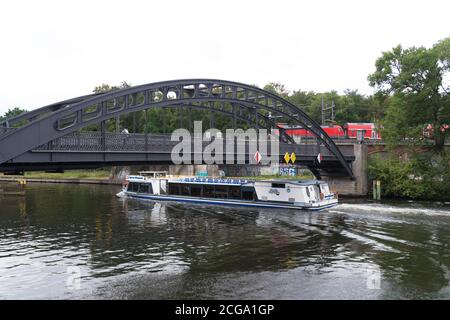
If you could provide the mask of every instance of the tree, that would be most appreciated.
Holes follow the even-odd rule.
[[[429,49],[422,47],[413,47],[405,49],[400,45],[388,52],[384,52],[381,57],[376,60],[376,71],[368,77],[370,85],[376,88],[378,95],[389,100],[384,123],[386,135],[393,143],[402,138],[414,143],[420,143],[424,138],[423,132],[427,127],[432,133],[428,136],[433,139],[435,148],[438,152],[443,150],[445,140],[450,132],[449,126],[450,120],[450,101],[448,95],[450,89],[448,81],[450,74],[450,37],[439,42]]]
[[[132,86],[128,83],[126,81],[122,81],[120,85],[118,86],[112,86],[108,84],[104,83],[94,88],[93,93],[105,93],[111,91],[127,88]]]
[[[28,112],[26,111],[28,110],[24,109],[18,107],[16,107],[12,109],[8,109],[8,111],[2,116],[0,116],[0,121],[6,119],[16,116],[24,112]]]
[[[277,95],[282,96],[280,97],[287,99],[290,94],[289,90],[283,85],[283,84],[279,83],[272,82],[264,86],[264,90],[268,91]]]
[[[298,90],[291,93],[287,99],[287,100],[301,109],[307,113],[311,116],[314,117],[315,112],[313,111],[311,107],[316,96],[316,93],[315,93],[311,91],[308,92],[300,90]]]

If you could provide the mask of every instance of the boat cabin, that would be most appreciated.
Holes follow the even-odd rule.
[[[330,192],[328,184],[322,181],[314,180],[297,181],[287,180],[269,180],[255,181],[239,179],[232,179],[201,177],[175,178],[154,177],[150,178],[143,176],[129,176],[127,180],[129,182],[124,192],[131,194],[152,195],[161,197],[203,199],[219,199],[231,202],[239,201],[248,202],[281,203],[299,206],[314,206],[336,198],[334,194]]]

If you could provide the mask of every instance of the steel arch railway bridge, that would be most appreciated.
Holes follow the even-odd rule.
[[[190,110],[202,110],[211,114],[218,113],[224,114],[231,118],[235,128],[240,121],[256,129],[263,128],[271,130],[276,127],[276,121],[303,127],[310,131],[316,138],[313,144],[297,143],[284,131],[280,131],[280,162],[285,152],[296,152],[299,164],[309,167],[316,176],[337,176],[354,178],[352,170],[353,153],[352,148],[338,147],[319,125],[297,106],[272,93],[253,86],[235,82],[211,79],[187,79],[160,82],[121,89],[100,94],[93,94],[70,99],[39,108],[2,121],[0,125],[0,172],[13,172],[78,168],[92,168],[110,165],[124,165],[154,163],[171,163],[170,152],[173,146],[170,137],[145,133],[130,134],[125,141],[119,134],[107,132],[106,121],[134,112],[156,108],[178,108],[190,117]],[[96,132],[80,132],[84,127],[99,123],[100,130]],[[323,161],[319,163],[315,160],[319,152],[324,156]]]

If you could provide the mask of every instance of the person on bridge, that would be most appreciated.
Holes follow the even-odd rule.
[[[123,140],[123,144],[125,145],[127,143],[127,139],[129,135],[129,133],[128,129],[124,128],[121,132],[122,135],[124,135]]]

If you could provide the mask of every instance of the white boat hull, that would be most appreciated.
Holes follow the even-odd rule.
[[[338,205],[337,199],[331,199],[322,201],[319,203],[298,203],[290,204],[259,201],[226,200],[222,199],[202,198],[196,198],[180,196],[166,195],[160,195],[140,194],[138,193],[121,191],[116,196],[122,197],[126,196],[127,197],[146,200],[173,201],[181,202],[202,203],[207,204],[228,205],[252,207],[279,208],[301,210],[310,210],[317,211],[327,209]]]

